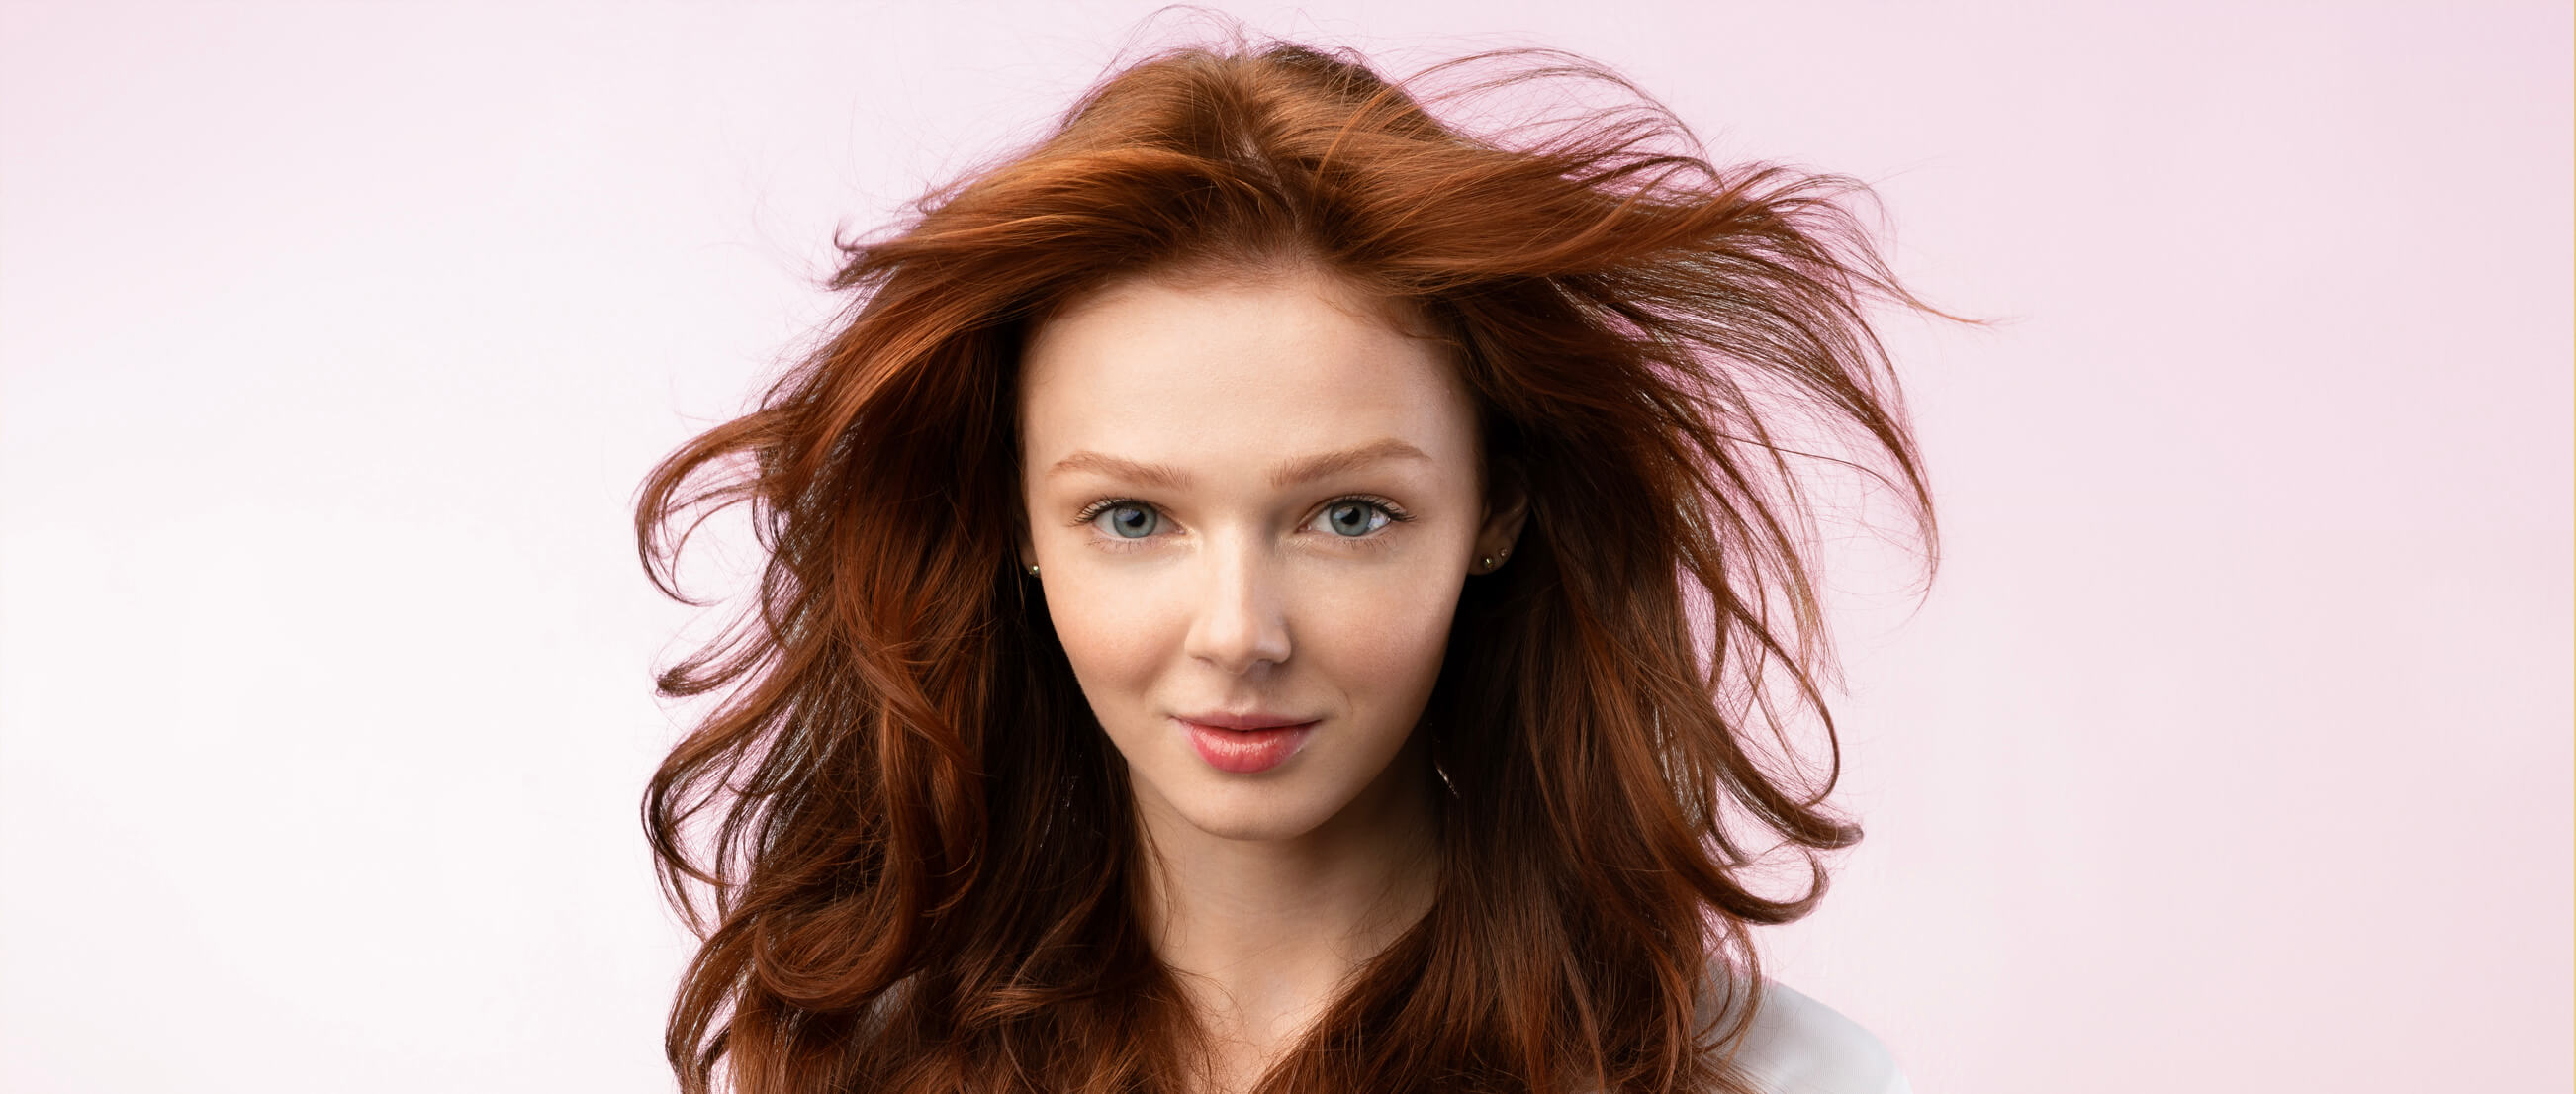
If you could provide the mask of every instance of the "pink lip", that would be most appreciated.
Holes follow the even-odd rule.
[[[1175,718],[1187,732],[1195,749],[1208,764],[1220,770],[1235,773],[1255,773],[1275,767],[1300,750],[1310,736],[1317,721],[1286,725],[1271,724],[1255,728],[1230,728],[1189,719]],[[1260,722],[1259,717],[1225,719],[1219,721]]]
[[[1258,710],[1239,713],[1231,713],[1214,711],[1177,716],[1179,720],[1219,729],[1238,730],[1254,730],[1310,724],[1318,719],[1305,719]]]

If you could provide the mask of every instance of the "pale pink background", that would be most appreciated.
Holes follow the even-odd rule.
[[[1108,61],[1151,4],[230,3],[0,7],[0,967],[0,1089],[45,1091],[665,1090],[658,1030],[683,948],[650,883],[633,807],[672,726],[646,676],[691,615],[653,596],[631,556],[629,494],[653,459],[742,400],[833,302],[809,288],[835,224],[870,228],[923,186],[1027,136]],[[1850,550],[1836,607],[1847,664],[1845,801],[1869,827],[1819,915],[1765,937],[1774,973],[1880,1033],[1924,1092],[2567,1091],[2571,1082],[2571,27],[2567,4],[1470,3],[1233,5],[1256,28],[1356,43],[1397,69],[1486,45],[1559,45],[1620,67],[1694,123],[1718,155],[1783,158],[1873,181],[1888,205],[1898,269],[1944,305],[2019,321],[1991,334],[1894,325],[1942,506],[1947,564],[1918,614],[1889,558]]]

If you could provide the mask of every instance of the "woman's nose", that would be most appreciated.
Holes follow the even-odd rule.
[[[1263,663],[1280,664],[1291,654],[1280,560],[1265,545],[1235,542],[1213,547],[1200,556],[1194,616],[1187,641],[1187,653],[1235,675],[1250,672]]]

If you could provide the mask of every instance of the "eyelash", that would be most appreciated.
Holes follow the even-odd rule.
[[[1381,536],[1385,528],[1416,519],[1411,514],[1390,500],[1373,495],[1355,494],[1335,498],[1325,504],[1323,511],[1328,512],[1347,503],[1358,503],[1374,507],[1389,516],[1388,524],[1366,535],[1354,537],[1333,536],[1351,548],[1363,547]],[[1071,524],[1077,528],[1088,525],[1104,512],[1123,507],[1134,507],[1155,511],[1160,518],[1160,511],[1150,503],[1130,497],[1110,497],[1095,501],[1084,507]],[[1119,551],[1139,549],[1153,536],[1132,539],[1103,535],[1100,540],[1108,550]]]

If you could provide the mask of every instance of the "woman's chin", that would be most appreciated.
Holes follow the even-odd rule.
[[[1315,831],[1331,816],[1337,803],[1321,801],[1316,788],[1272,783],[1256,786],[1232,785],[1187,787],[1171,798],[1171,812],[1197,832],[1216,838],[1248,842],[1274,842],[1298,839]]]

